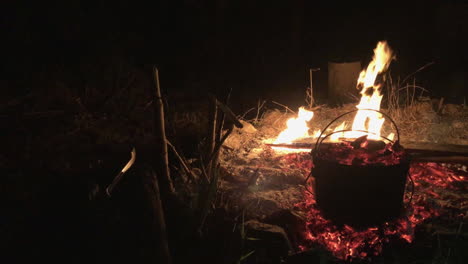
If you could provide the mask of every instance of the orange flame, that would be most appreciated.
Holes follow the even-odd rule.
[[[380,106],[383,95],[381,93],[381,83],[376,81],[379,74],[387,70],[394,56],[392,51],[386,41],[379,41],[374,51],[374,55],[372,60],[369,64],[366,69],[361,72],[357,81],[357,88],[361,90],[361,98],[359,103],[356,107],[359,109],[355,116],[352,126],[352,130],[333,134],[329,137],[331,141],[339,141],[340,138],[356,138],[367,135],[369,139],[380,140],[381,129],[384,123],[385,119],[382,114],[371,110],[380,110]],[[289,144],[298,139],[310,136],[316,138],[320,136],[320,131],[316,131],[311,135],[308,134],[309,129],[307,122],[311,120],[314,113],[301,107],[297,117],[287,120],[287,128],[281,132],[273,143],[278,144]],[[344,122],[333,130],[334,132],[346,129]],[[387,138],[393,140],[394,136],[392,132]],[[283,148],[274,148],[277,150],[281,149],[286,150]],[[290,152],[294,152],[292,149]]]
[[[340,131],[345,130],[345,122],[342,122],[340,125],[335,128],[333,132],[337,132],[338,133],[335,133],[330,136],[330,140],[335,142],[338,141],[339,141],[340,137],[345,137],[345,132],[338,132],[336,131]]]
[[[307,110],[303,107],[299,108],[298,116],[294,118],[290,118],[287,122],[287,128],[280,133],[274,142],[275,144],[284,143],[291,143],[295,140],[309,136],[308,132],[309,128],[307,122],[311,120],[313,116],[313,112]]]
[[[376,81],[378,74],[379,74],[387,70],[393,57],[392,52],[386,41],[380,41],[374,51],[374,55],[366,70],[361,72],[357,82],[357,87],[361,89],[361,99],[358,105],[356,106],[359,110],[356,115],[352,125],[352,131],[346,133],[345,137],[350,138],[356,138],[368,134],[368,138],[373,139],[380,139],[380,131],[385,120],[379,112],[363,110],[365,109],[380,110],[380,105],[383,95],[381,95],[381,84]],[[359,131],[367,131],[370,133],[361,132]]]

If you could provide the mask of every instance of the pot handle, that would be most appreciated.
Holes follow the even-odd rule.
[[[400,136],[398,128],[394,120],[387,114],[379,110],[369,109],[357,109],[350,111],[340,115],[327,124],[317,139],[314,150],[312,151],[312,155],[315,156],[319,147],[325,139],[333,134],[345,132],[349,131],[353,131],[364,132],[368,134],[375,134],[373,133],[368,131],[360,130],[345,130],[335,131],[326,135],[327,136],[321,137],[324,133],[333,123],[341,118],[346,115],[356,112],[360,110],[372,111],[377,112],[383,115],[390,120],[396,132],[397,138],[396,142],[400,142]],[[393,143],[393,141],[388,139],[388,138],[381,136],[379,137],[381,137]]]

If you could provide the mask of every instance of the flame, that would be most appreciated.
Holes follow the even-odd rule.
[[[392,59],[394,58],[393,53],[386,41],[379,41],[374,51],[374,55],[372,60],[369,64],[366,69],[361,72],[357,81],[357,87],[361,89],[361,98],[359,103],[356,107],[359,109],[356,114],[352,126],[352,130],[344,132],[332,134],[329,139],[336,142],[341,138],[357,138],[366,135],[370,139],[381,140],[381,129],[385,120],[381,113],[372,110],[379,111],[383,95],[381,93],[381,84],[377,80],[377,76],[388,69]],[[273,143],[276,144],[290,144],[294,141],[301,138],[309,137],[309,129],[307,122],[311,120],[314,114],[312,111],[308,111],[301,107],[299,109],[298,116],[287,121],[287,128],[281,132]],[[344,122],[334,129],[334,132],[346,129]],[[321,131],[315,131],[311,137],[315,138],[319,137]],[[387,138],[392,141],[394,136],[392,132]],[[279,148],[275,147],[274,150],[287,150],[287,148]],[[294,153],[294,150],[289,151]]]
[[[343,132],[339,133],[335,133],[330,136],[330,140],[334,142],[339,141],[340,136],[341,137],[345,137],[345,133]],[[335,128],[333,132],[341,131],[345,129],[345,122],[342,122],[340,125]]]
[[[313,112],[307,110],[303,107],[299,108],[298,116],[294,118],[290,118],[287,122],[287,128],[280,133],[274,142],[276,144],[283,143],[287,143],[287,144],[291,143],[295,140],[301,138],[308,137],[309,135],[308,131],[309,129],[307,122],[311,120],[313,116]]]
[[[312,136],[314,138],[318,138],[321,134],[321,130],[319,129],[315,131],[314,132]]]
[[[359,103],[356,107],[360,110],[356,114],[352,126],[352,131],[346,133],[345,137],[350,138],[356,138],[368,134],[368,138],[380,140],[380,130],[385,120],[379,112],[363,110],[365,109],[380,110],[380,106],[383,95],[381,93],[381,84],[376,81],[377,75],[387,70],[393,57],[392,52],[386,41],[380,41],[374,51],[374,55],[366,70],[361,72],[357,82],[357,88],[362,87],[361,92],[361,98]],[[367,131],[370,133],[361,132],[359,131]]]

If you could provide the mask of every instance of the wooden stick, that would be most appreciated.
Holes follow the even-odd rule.
[[[124,167],[117,175],[111,183],[105,190],[107,195],[110,197],[114,188],[121,180],[123,176],[130,167],[134,164],[136,157],[136,151],[134,147],[131,152],[131,157],[130,159]]]
[[[223,128],[224,128],[225,116],[224,112],[221,112],[221,116],[220,121],[218,127],[218,129],[216,133],[216,142],[218,142],[220,141]],[[225,104],[227,107],[229,104],[230,97],[232,90],[232,88],[231,88],[228,93],[226,97]]]
[[[403,147],[410,153],[418,153],[430,155],[435,156],[435,155],[444,156],[451,156],[449,155],[458,156],[468,156],[468,145],[440,144],[433,143],[415,142],[402,142]]]
[[[174,153],[178,159],[184,169],[189,176],[191,180],[195,180],[196,178],[193,173],[193,172],[188,166],[185,160],[177,151],[174,145],[168,140],[166,140],[167,143],[171,148]]]
[[[158,69],[154,66],[155,90],[154,106],[155,116],[155,132],[157,149],[159,152],[157,153],[155,158],[158,170],[159,170],[158,174],[162,185],[162,189],[164,193],[174,193],[174,189],[170,175],[168,157],[168,152],[166,140],[165,128],[164,107],[161,94],[160,86]]]
[[[443,105],[444,101],[444,97],[441,97],[439,101],[438,106],[436,113],[440,114],[441,112],[442,114]]]
[[[221,112],[221,116],[219,120],[219,124],[217,126],[215,137],[216,141],[215,139],[216,144],[222,144],[221,139],[222,141],[222,133],[224,128],[226,115],[222,110]],[[216,167],[218,163],[219,157],[219,149],[211,162],[210,171],[212,171],[217,168]],[[224,105],[228,106],[232,89],[233,88],[231,88],[228,93],[225,100]],[[214,147],[213,150],[214,152]]]
[[[234,126],[231,125],[231,126],[216,145],[214,150],[213,151],[213,152],[209,159],[208,164],[212,164],[213,160],[218,156],[218,153],[221,147],[225,141],[233,131],[234,127]],[[217,164],[216,164],[213,166],[217,166]]]
[[[150,214],[152,224],[150,228],[151,232],[151,235],[158,236],[158,243],[154,246],[156,251],[154,252],[159,252],[161,263],[165,264],[169,264],[172,262],[168,243],[166,225],[165,221],[163,208],[160,196],[160,192],[157,178],[153,170],[149,169],[150,170],[145,171],[143,178],[144,187],[144,191]]]
[[[243,126],[229,107],[218,100],[213,96],[211,96],[216,103],[219,108],[224,112],[225,116],[233,122],[235,126],[239,128],[243,128]]]
[[[428,143],[406,142],[403,146],[407,152],[416,156],[417,155],[429,157],[440,156],[438,157],[445,156],[443,157],[453,156],[464,157],[468,157],[468,146],[462,145],[438,144]],[[294,143],[290,144],[264,144],[272,147],[279,147],[295,149],[312,149],[315,147],[315,143]],[[321,144],[320,146],[326,148],[336,143],[331,143],[326,142]]]
[[[309,109],[312,109],[313,106],[315,102],[314,103],[313,88],[313,80],[312,75],[313,77],[313,72],[316,71],[320,70],[320,68],[313,68],[315,69],[310,68],[309,71],[310,87],[310,96]]]
[[[468,146],[456,145],[447,145],[433,144],[421,143],[407,142],[404,147],[409,155],[412,162],[430,162],[449,163],[453,163],[468,164]],[[294,149],[308,149],[312,150],[316,145],[313,143],[294,143],[290,144],[264,144],[271,147],[276,147]],[[335,143],[322,143],[320,148],[325,149]]]
[[[217,99],[213,97],[210,97],[210,109],[208,125],[208,143],[205,158],[206,162],[205,166],[207,170],[207,175],[209,176],[211,175],[211,171],[210,158],[213,154],[214,149],[217,141],[217,121],[218,117],[217,112],[218,112],[217,105],[216,101]]]
[[[313,70],[311,69],[309,69],[309,73],[310,89],[309,87],[310,91],[310,94],[309,109],[313,107],[314,102],[313,93],[313,80],[312,78],[313,74]]]
[[[280,103],[273,101],[271,102],[273,103],[283,107],[288,111],[294,114],[296,114],[296,112],[295,112],[288,107]]]
[[[271,147],[285,148],[296,149],[308,149],[312,150],[315,146],[315,144],[311,143],[290,143],[292,144],[282,143],[277,144],[269,143],[264,144]]]
[[[416,156],[411,159],[414,162],[428,162],[447,163],[467,164],[468,164],[468,157],[462,156],[455,156],[452,155],[448,156],[419,156],[421,157]]]

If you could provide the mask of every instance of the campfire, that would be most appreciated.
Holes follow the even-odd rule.
[[[444,1],[397,5],[393,3],[350,5],[304,1],[205,1],[150,2],[151,6],[116,4],[85,5],[75,0],[72,6],[66,4],[18,6],[12,3],[2,24],[4,42],[13,44],[6,56],[0,106],[2,149],[0,156],[2,207],[0,225],[4,263],[71,258],[76,264],[93,260],[104,263],[289,263],[468,263],[468,105],[464,56],[466,41],[466,5]],[[380,34],[391,39],[373,39]]]
[[[359,104],[356,105],[357,111],[352,125],[352,129],[345,131],[347,124],[343,122],[333,130],[333,134],[330,136],[330,140],[335,142],[342,138],[357,138],[365,135],[370,139],[377,140],[381,140],[380,132],[385,120],[385,119],[379,111],[383,95],[381,91],[383,85],[377,81],[378,75],[386,71],[394,57],[392,51],[386,41],[378,42],[377,46],[374,50],[374,56],[367,68],[361,72],[357,81],[357,88],[360,89],[361,97]],[[314,116],[313,112],[301,107],[299,109],[298,116],[287,121],[287,128],[278,135],[272,144],[290,144],[297,140],[308,138],[316,138],[322,136],[324,131],[317,129],[311,134],[308,133],[311,129],[308,124]],[[385,139],[392,141],[395,135],[391,133]],[[265,143],[271,143],[269,139]],[[275,149],[279,148],[272,145]],[[287,149],[283,146],[282,150]]]
[[[300,237],[295,243],[301,252],[314,247],[322,247],[338,259],[345,260],[369,258],[379,255],[387,244],[393,241],[414,242],[416,228],[430,218],[439,217],[453,210],[461,220],[465,215],[457,209],[466,207],[466,201],[455,193],[462,191],[467,175],[465,166],[458,170],[453,170],[439,163],[424,163],[413,155],[421,150],[402,147],[397,125],[390,116],[381,111],[380,106],[383,97],[381,76],[388,68],[395,55],[385,41],[378,43],[368,67],[360,73],[356,84],[362,96],[355,110],[340,113],[322,129],[313,123],[318,113],[304,107],[299,108],[298,115],[286,121],[286,128],[278,133],[276,137],[265,137],[259,142],[248,138],[246,133],[258,133],[240,131],[226,139],[225,146],[228,150],[244,149],[244,160],[230,151],[224,153],[224,166],[230,175],[247,175],[247,186],[257,186],[256,191],[238,196],[239,203],[250,204],[252,200],[258,200],[259,207],[252,215],[262,216],[269,210],[261,207],[261,201],[277,201],[277,209],[293,209],[303,216],[304,227]],[[354,113],[354,121],[335,124],[343,117]],[[273,186],[284,185],[285,181],[292,184],[280,191],[267,189]],[[455,198],[450,203],[442,202],[448,190]],[[382,131],[385,123],[392,125],[392,131],[383,135]],[[281,183],[275,183],[275,179],[280,179]]]

